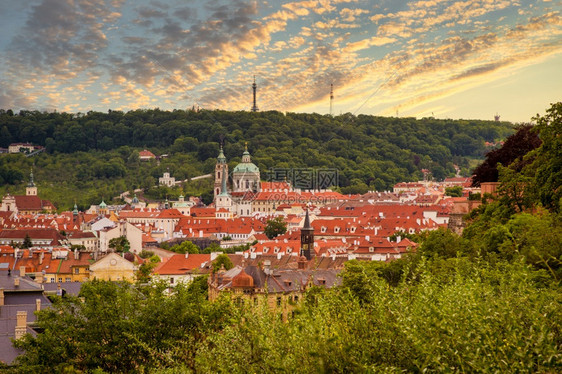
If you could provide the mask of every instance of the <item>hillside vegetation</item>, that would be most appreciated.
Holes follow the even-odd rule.
[[[18,155],[3,155],[0,159],[0,183],[8,186],[12,193],[23,190],[29,171],[32,166],[42,195],[50,199],[59,207],[68,209],[77,201],[80,208],[99,202],[102,197],[108,199],[132,188],[148,188],[156,184],[159,176],[168,169],[177,180],[213,172],[220,141],[224,140],[224,149],[231,168],[239,162],[246,142],[252,155],[252,161],[261,169],[263,180],[271,168],[336,168],[339,172],[339,186],[343,193],[361,193],[370,190],[389,190],[396,182],[420,180],[423,169],[429,169],[437,181],[454,174],[454,163],[468,176],[475,159],[482,160],[486,151],[485,142],[498,142],[514,132],[511,123],[476,120],[456,120],[393,118],[346,114],[334,117],[326,115],[271,112],[253,113],[249,112],[162,110],[119,111],[78,113],[45,113],[34,111],[0,111],[0,146],[5,147],[14,142],[29,142],[46,147],[46,152],[29,158]],[[184,190],[171,191],[164,188],[149,195],[175,197],[180,194],[209,194],[212,186],[201,182],[186,186]],[[139,162],[138,151],[148,149],[157,155],[170,155],[159,164],[155,162]]]

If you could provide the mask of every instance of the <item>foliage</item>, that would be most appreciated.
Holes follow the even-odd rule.
[[[201,253],[201,249],[196,245],[190,241],[185,241],[183,242],[175,245],[170,248],[169,250],[177,253],[183,254],[187,253],[192,254],[197,254]]]
[[[229,304],[223,302],[209,303],[201,293],[190,291],[186,285],[178,284],[171,295],[165,294],[166,286],[163,282],[140,288],[129,283],[91,281],[83,284],[79,297],[57,298],[52,307],[38,312],[37,325],[44,331],[35,337],[29,334],[14,343],[19,348],[25,350],[25,354],[18,358],[20,372],[48,373],[69,371],[74,372],[101,370],[108,372],[145,372],[147,368],[164,368],[181,364],[193,369],[195,352],[208,334],[223,327],[229,319]]]
[[[446,196],[457,197],[461,197],[463,189],[462,186],[455,186],[453,187],[449,187],[445,188],[445,194]]]
[[[26,234],[23,241],[21,245],[21,248],[31,248],[33,244],[32,245],[32,241],[29,235],[29,234],[26,233]]]
[[[497,165],[499,164],[505,167],[515,163],[514,168],[519,173],[528,162],[522,159],[526,154],[540,146],[541,140],[537,135],[536,131],[533,130],[533,126],[529,124],[518,126],[516,133],[508,137],[503,145],[498,149],[490,151],[486,155],[486,160],[473,171],[473,186],[479,186],[484,182],[497,182],[499,178],[499,173]]]
[[[139,258],[140,257],[144,259],[145,259],[149,258],[154,255],[154,252],[152,251],[143,249],[139,254]]]
[[[264,229],[264,234],[270,239],[274,238],[287,232],[287,224],[282,216],[278,216],[274,218],[267,220],[266,225]]]
[[[213,262],[212,267],[213,272],[215,272],[219,271],[223,266],[225,270],[230,270],[234,266],[227,254],[219,254]]]
[[[541,146],[531,153],[529,159],[533,160],[532,164],[528,165],[524,171],[526,175],[530,175],[534,182],[529,190],[530,194],[545,207],[554,211],[561,211],[562,195],[562,101],[551,105],[545,116],[535,118],[537,124],[536,128],[542,141]]]
[[[121,236],[116,238],[110,239],[108,246],[116,252],[120,253],[125,252],[129,252],[130,248],[130,244],[128,240],[125,236]]]
[[[456,262],[448,278],[433,276],[431,263],[423,263],[417,270],[416,281],[402,282],[391,288],[380,278],[358,276],[370,285],[358,295],[345,286],[338,291],[316,294],[314,304],[302,304],[286,323],[279,318],[279,311],[261,307],[242,309],[242,317],[219,333],[210,335],[196,357],[196,371],[221,373],[264,372],[334,373],[353,372],[556,372],[562,368],[561,337],[562,297],[558,289],[550,287],[537,288],[533,280],[533,271],[520,264],[499,264],[495,267],[466,260]],[[356,263],[345,270],[344,277],[351,270],[355,279],[363,264]]]
[[[153,271],[160,261],[161,262],[160,258],[157,255],[153,255],[140,265],[138,270],[135,275],[138,283],[145,283],[149,282],[152,278]]]

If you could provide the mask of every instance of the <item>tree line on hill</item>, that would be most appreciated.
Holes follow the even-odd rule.
[[[0,183],[22,186],[29,169],[33,167],[38,180],[55,184],[59,188],[75,188],[86,192],[77,201],[86,205],[97,191],[96,199],[111,196],[132,188],[147,188],[157,184],[158,178],[168,168],[177,181],[212,172],[221,141],[231,168],[240,162],[246,141],[252,156],[252,161],[261,169],[263,180],[271,168],[293,168],[338,169],[339,186],[343,193],[363,193],[369,190],[389,190],[396,182],[422,179],[422,169],[429,169],[437,181],[455,174],[454,164],[460,166],[464,175],[469,175],[475,159],[482,159],[486,151],[485,142],[497,142],[514,132],[510,123],[478,120],[457,120],[394,118],[346,114],[335,117],[317,114],[282,113],[274,111],[255,113],[248,112],[164,110],[147,110],[95,112],[73,114],[0,110],[0,148],[15,142],[29,142],[46,147],[47,152],[28,159],[12,155],[0,157]],[[138,152],[146,148],[158,155],[166,154],[170,156],[160,162],[139,163]],[[71,206],[77,196],[68,190],[59,195],[51,191],[59,205]],[[211,185],[188,188],[194,192],[210,192]],[[176,195],[190,191],[154,191],[154,195],[170,193]]]
[[[189,285],[180,285],[171,293],[165,292],[167,285],[160,283],[150,286],[95,281],[85,284],[80,297],[55,298],[52,309],[38,312],[37,326],[44,331],[36,337],[28,335],[14,344],[25,351],[14,368],[4,368],[7,373],[88,372],[174,373],[205,372],[230,373],[263,372],[341,373],[354,372],[502,372],[553,373],[562,371],[562,154],[562,103],[556,103],[538,120],[533,130],[541,143],[530,151],[523,150],[505,165],[498,164],[498,196],[484,196],[483,204],[466,217],[467,226],[461,236],[443,229],[420,235],[418,251],[393,262],[351,261],[345,264],[341,286],[328,290],[316,287],[308,289],[285,322],[278,309],[239,302],[226,295],[211,303],[207,299],[207,280],[201,276]]]

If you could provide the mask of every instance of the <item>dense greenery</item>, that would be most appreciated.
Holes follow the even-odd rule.
[[[61,208],[70,209],[76,200],[80,209],[101,201],[102,196],[109,200],[124,191],[143,187],[150,199],[176,198],[180,195],[205,195],[207,200],[212,187],[210,180],[193,181],[182,189],[165,187],[149,190],[168,168],[177,181],[213,172],[219,141],[224,140],[224,150],[231,169],[241,160],[245,141],[249,144],[253,162],[261,169],[263,179],[271,168],[326,168],[339,170],[338,183],[344,193],[363,193],[369,189],[388,190],[397,182],[417,180],[422,177],[421,169],[429,169],[437,180],[454,174],[453,162],[461,167],[465,175],[469,175],[473,158],[481,159],[485,152],[484,143],[501,140],[513,132],[511,125],[506,122],[401,118],[391,118],[346,114],[334,117],[325,115],[270,112],[259,113],[215,111],[163,111],[155,109],[124,112],[117,111],[70,114],[23,111],[16,114],[0,109],[0,146],[6,146],[12,142],[29,142],[46,147],[47,152],[28,158],[23,155],[1,155],[0,160],[0,184],[7,184],[12,191],[23,191],[28,172],[32,166],[42,194]],[[168,154],[159,163],[155,161],[139,162],[139,151],[146,148],[157,155]]]
[[[272,239],[287,232],[287,224],[283,216],[279,216],[272,219],[267,220],[266,225],[264,229],[264,234],[270,239]]]

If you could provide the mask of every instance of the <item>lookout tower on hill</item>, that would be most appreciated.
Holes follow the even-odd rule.
[[[252,85],[253,93],[253,105],[251,109],[252,112],[256,112],[259,110],[256,103],[256,95],[257,87],[255,79],[255,74],[254,76],[254,80]]]

